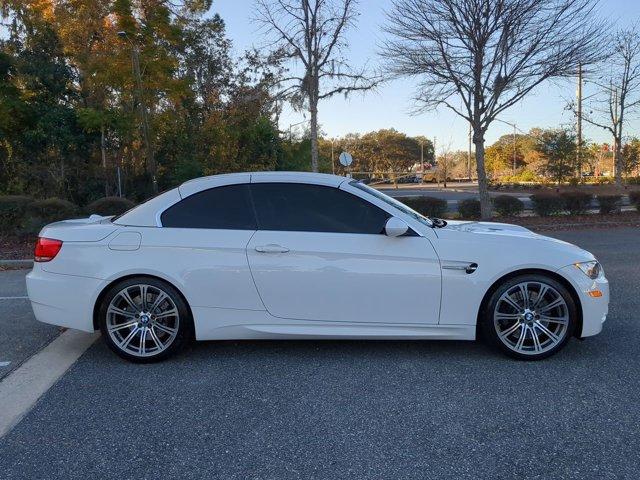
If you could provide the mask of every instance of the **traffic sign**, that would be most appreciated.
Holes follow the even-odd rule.
[[[347,167],[351,165],[353,161],[352,155],[346,152],[342,152],[339,157],[339,161],[341,165]]]

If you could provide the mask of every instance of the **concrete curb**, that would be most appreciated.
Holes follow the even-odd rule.
[[[0,260],[0,267],[21,268],[25,269],[33,267],[33,260],[29,259],[18,259],[14,260]]]

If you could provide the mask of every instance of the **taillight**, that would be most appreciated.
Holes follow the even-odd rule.
[[[47,262],[52,260],[59,252],[62,246],[63,242],[59,240],[40,237],[38,237],[35,247],[34,254],[34,262]]]

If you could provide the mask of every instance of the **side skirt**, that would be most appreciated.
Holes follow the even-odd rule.
[[[374,339],[378,340],[423,339],[462,340],[476,340],[476,325],[437,325],[361,323],[361,322],[345,323],[280,319],[270,315],[265,311],[257,311],[199,308],[193,308],[196,340],[271,339]]]

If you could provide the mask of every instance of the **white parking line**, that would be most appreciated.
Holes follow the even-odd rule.
[[[28,296],[12,296],[10,297],[0,297],[0,300],[6,300],[23,299],[28,299]]]
[[[0,367],[6,367],[10,365],[12,363],[9,361],[0,361]]]
[[[90,345],[98,338],[99,334],[91,334],[68,329],[38,353],[33,356],[18,368],[5,377],[0,383],[0,438],[10,431],[35,404],[38,400],[75,362]]]

